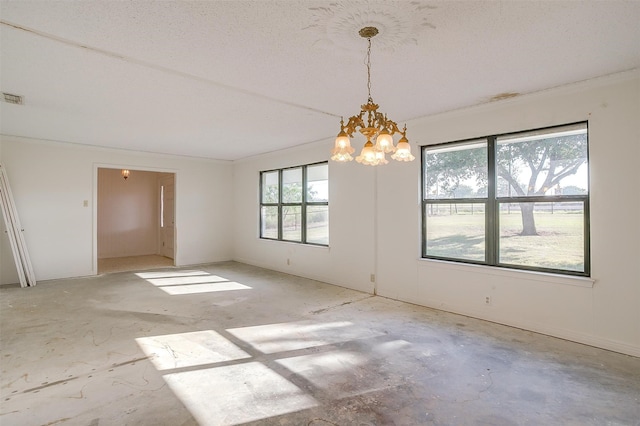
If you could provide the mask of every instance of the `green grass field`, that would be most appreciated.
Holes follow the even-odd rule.
[[[534,216],[538,235],[530,236],[522,236],[522,217],[518,210],[510,213],[504,212],[500,214],[499,262],[503,264],[521,265],[573,271],[584,271],[584,225],[582,212],[536,212]],[[484,261],[485,231],[484,215],[482,212],[473,214],[468,213],[427,216],[427,254],[451,258]]]
[[[329,241],[328,228],[328,221],[311,224],[307,229],[307,242],[315,244],[319,244],[328,245]],[[290,226],[286,228],[283,228],[283,239],[289,241],[300,241],[301,235],[301,226]],[[278,234],[276,227],[271,227],[263,230],[262,235],[265,238],[270,238],[277,239]]]

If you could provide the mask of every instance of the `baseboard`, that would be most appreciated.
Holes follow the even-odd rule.
[[[478,319],[542,334],[574,342],[636,357],[640,357],[640,347],[623,342],[592,335],[572,330],[552,326],[535,322],[523,321],[515,321],[495,316],[488,315],[484,312],[477,310],[459,309],[440,301],[431,301],[427,303],[417,303],[413,301],[402,300],[402,301],[416,304],[434,309],[466,316]]]
[[[314,274],[302,274],[296,271],[292,271],[289,267],[288,269],[274,267],[273,265],[242,258],[235,258],[233,261],[270,270],[279,272],[294,276],[313,280],[333,285],[338,287],[369,294],[373,294],[373,290],[371,290],[347,286],[345,282],[341,281],[335,281],[326,277],[314,276]]]

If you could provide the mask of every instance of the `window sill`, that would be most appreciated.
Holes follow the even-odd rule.
[[[330,246],[311,244],[292,241],[263,238],[257,237],[258,241],[262,242],[273,243],[277,243],[289,245],[294,245],[297,247],[306,247],[318,249],[323,249],[329,251]]]
[[[532,271],[516,270],[491,266],[483,265],[466,264],[441,260],[418,258],[419,265],[438,268],[443,269],[477,273],[485,275],[490,275],[524,280],[537,281],[553,284],[569,285],[589,288],[593,288],[596,280],[589,277],[584,277],[564,275],[540,272]]]

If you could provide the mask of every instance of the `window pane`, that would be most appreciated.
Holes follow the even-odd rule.
[[[262,194],[261,198],[263,203],[277,203],[279,199],[278,171],[271,172],[262,172]]]
[[[261,206],[261,238],[269,238],[278,239],[278,206]]]
[[[573,195],[588,193],[587,135],[586,123],[500,137],[497,140],[497,197]]]
[[[329,221],[328,206],[323,205],[321,206],[308,206],[307,209],[306,231],[307,235],[307,242],[310,243],[328,245],[329,239]]]
[[[426,232],[426,255],[479,261],[485,261],[485,203],[467,203],[463,204],[425,204]]]
[[[283,182],[282,197],[283,203],[302,203],[302,168],[296,168],[294,169],[287,169],[283,170]]]
[[[283,224],[283,240],[296,241],[300,242],[302,237],[302,223],[301,206],[282,206]]]
[[[580,202],[566,202],[546,203],[500,203],[499,208],[500,237],[499,244],[499,262],[505,264],[573,271],[585,272],[584,257],[584,204]]]
[[[425,182],[425,198],[430,199],[475,198],[483,198],[487,196],[487,176],[488,172],[487,161],[487,144],[485,139],[466,143],[437,148],[425,148]]]
[[[307,166],[307,201],[312,202],[328,202],[328,164],[323,164]]]

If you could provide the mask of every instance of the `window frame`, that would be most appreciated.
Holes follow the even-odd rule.
[[[590,249],[590,196],[589,125],[588,120],[570,123],[514,132],[509,132],[442,143],[421,146],[421,209],[422,227],[421,258],[427,259],[441,260],[469,264],[474,264],[516,270],[540,272],[585,277],[590,277],[591,272]],[[497,187],[498,177],[496,173],[498,138],[536,132],[541,132],[576,125],[584,125],[586,129],[587,193],[579,195],[564,195],[516,196],[506,197],[497,195]],[[521,202],[542,203],[575,202],[582,203],[583,211],[583,234],[584,238],[583,251],[584,271],[576,271],[547,267],[520,265],[499,262],[500,246],[500,204],[517,203]],[[426,156],[428,151],[440,147],[463,145],[480,141],[486,141],[487,157],[487,193],[486,198],[427,198],[426,183]],[[429,205],[448,204],[472,204],[481,202],[485,207],[485,260],[481,261],[432,255],[427,255],[427,209]]]
[[[260,171],[259,176],[259,238],[265,240],[276,241],[325,247],[330,245],[307,241],[307,207],[312,206],[327,206],[327,211],[329,206],[328,193],[327,196],[327,201],[308,201],[308,167],[323,165],[327,165],[327,183],[328,181],[328,161],[321,161],[321,162],[292,166],[283,168]],[[302,169],[302,180],[301,184],[302,190],[302,197],[300,202],[283,202],[283,175],[286,170]],[[283,218],[282,213],[284,207],[300,207],[301,223],[301,236],[300,241],[287,239],[283,238]],[[263,224],[262,211],[264,207],[277,207],[278,211],[277,239],[263,236]],[[273,173],[278,172],[278,201],[270,203],[264,202],[263,195],[263,175],[267,173]],[[328,227],[326,232],[329,233]]]

